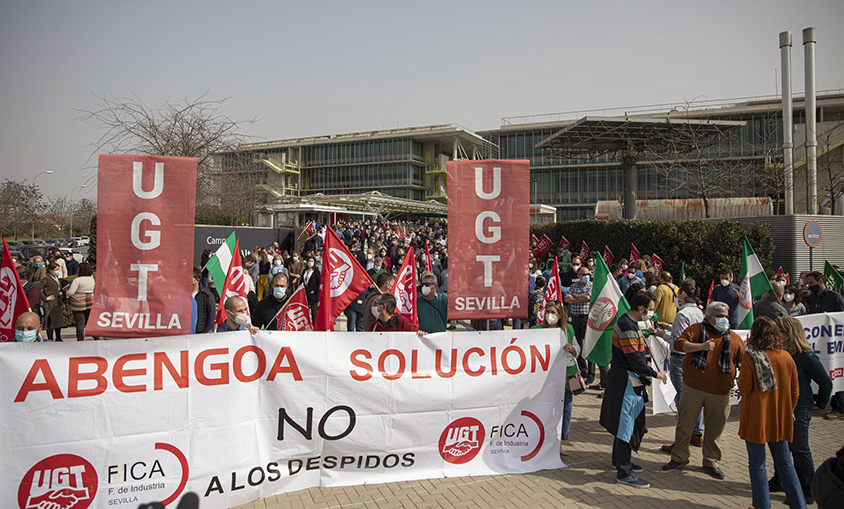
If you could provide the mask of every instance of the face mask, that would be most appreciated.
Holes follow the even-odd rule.
[[[626,270],[628,269],[628,265],[622,265],[621,268],[622,266],[622,270]]]
[[[439,259],[439,255],[438,254],[434,254],[433,256],[434,260],[438,260]]]
[[[371,309],[372,314],[376,320],[377,319],[378,319],[380,315],[380,313],[377,308],[377,306],[373,306]]]
[[[275,266],[280,266],[282,264],[281,260],[275,260],[274,263]]]
[[[552,326],[556,325],[558,322],[558,317],[554,314],[546,314],[545,319],[546,323]]]
[[[381,256],[382,258],[386,256],[386,251],[382,251],[381,254]]]
[[[730,280],[728,279],[721,279],[721,281],[720,282],[723,287],[729,287],[730,285]]]
[[[657,288],[657,287],[653,285],[648,288],[649,293],[650,292],[654,292]]]
[[[312,268],[314,266],[315,262],[313,261],[308,261],[307,265]]]
[[[720,317],[715,319],[715,327],[719,332],[723,333],[728,330],[730,326],[728,318]]]
[[[585,284],[589,283],[590,279],[590,276],[588,275],[584,275],[581,277],[581,281],[584,285]]]
[[[374,268],[376,271],[381,270],[381,265],[375,265]]]
[[[577,265],[573,265],[572,268],[575,272],[582,266],[578,264]]]
[[[58,278],[61,277],[61,271],[53,271],[52,274],[56,277]]]
[[[234,320],[237,325],[241,326],[249,324],[250,320],[248,315],[245,313],[241,314],[239,314],[234,317]]]
[[[534,264],[532,263],[530,263],[529,266],[530,269],[533,269],[534,268]]]
[[[16,330],[15,333],[15,340],[19,342],[34,342],[37,337],[37,330],[31,330],[26,331]]]
[[[786,293],[785,295],[784,293],[783,300],[786,302],[792,302],[794,299],[794,294]]]
[[[368,260],[372,260],[373,259],[373,255],[372,254],[368,254],[367,257]]]
[[[588,265],[591,269],[594,265],[594,262],[588,262]]]
[[[283,299],[286,294],[286,287],[284,288],[278,287],[274,287],[273,290],[273,296],[277,299]]]
[[[35,266],[39,268],[42,267],[43,267],[44,264],[42,263],[35,263]]]
[[[817,285],[808,285],[808,288],[811,293],[816,294],[817,294],[819,289],[819,285],[815,284]]]
[[[431,295],[430,294],[432,290],[432,287],[428,286],[423,286],[421,290],[421,293],[425,296]]]
[[[298,257],[294,256],[293,259],[294,262],[297,262],[298,261]]]
[[[393,240],[395,241],[392,241],[392,245],[397,245],[397,241]]]
[[[636,278],[637,277],[635,272],[629,272],[628,274],[628,278],[631,279],[631,280]]]

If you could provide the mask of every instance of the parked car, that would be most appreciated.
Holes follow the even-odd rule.
[[[20,249],[19,261],[30,261],[36,256],[42,256],[46,261],[47,254],[47,250],[45,246],[26,246]]]
[[[85,246],[89,245],[89,237],[85,236],[81,236],[83,237],[79,237],[79,246]]]

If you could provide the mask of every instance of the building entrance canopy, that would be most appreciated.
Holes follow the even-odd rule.
[[[398,215],[411,214],[417,214],[446,215],[448,206],[435,200],[421,201],[394,197],[375,191],[366,193],[343,195],[325,195],[321,193],[299,197],[285,197],[279,198],[277,207],[281,207],[281,204],[303,204],[318,205],[341,208],[350,211],[375,215],[382,221]],[[269,209],[276,208],[270,205]]]
[[[643,118],[586,116],[565,127],[537,144],[535,148],[549,151],[553,156],[562,158],[585,157],[593,158],[610,153],[620,153],[625,177],[624,202],[624,217],[630,219],[636,218],[636,202],[638,194],[638,178],[635,166],[641,156],[649,154],[666,156],[686,154],[715,136],[744,126],[744,121],[706,120],[679,118],[671,119],[670,115],[665,118]]]

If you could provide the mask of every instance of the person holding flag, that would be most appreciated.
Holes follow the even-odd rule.
[[[216,332],[222,332],[234,330],[249,330],[253,334],[257,333],[258,328],[252,325],[252,319],[249,313],[245,281],[246,275],[242,269],[239,248],[239,242],[236,241],[232,258],[229,265],[228,272],[222,290],[217,312],[216,322],[218,326]]]
[[[719,269],[719,280],[710,291],[709,296],[709,301],[725,302],[729,308],[729,317],[731,329],[739,329],[738,308],[740,289],[733,281],[734,277],[732,269],[726,266]]]
[[[300,286],[292,295],[273,318],[275,326],[275,330],[282,331],[313,331],[313,326],[308,305],[305,286]]]
[[[418,335],[424,335],[424,332],[418,330],[418,326],[409,319],[397,312],[397,305],[396,298],[390,294],[382,294],[376,298],[372,311],[376,319],[372,326],[371,332],[399,332],[403,331],[412,332],[417,332]]]
[[[275,319],[280,310],[286,305],[290,297],[288,291],[289,281],[287,275],[281,272],[275,274],[272,280],[270,291],[265,298],[258,303],[255,312],[256,315],[253,322],[256,327],[263,328],[269,330],[276,330],[277,323]]]
[[[599,419],[600,424],[615,437],[612,450],[612,465],[617,471],[617,482],[633,487],[646,488],[651,484],[632,474],[642,472],[643,468],[632,463],[632,452],[639,450],[645,430],[645,418],[646,386],[651,384],[651,378],[659,378],[664,384],[667,380],[666,375],[653,369],[646,359],[647,344],[637,324],[654,312],[655,298],[648,292],[640,292],[635,295],[629,305],[629,311],[620,316],[612,329],[611,355],[612,359]],[[607,323],[615,320],[618,302],[623,301],[620,290],[604,273],[603,288],[614,287],[614,292],[604,292],[599,289],[594,312],[590,311],[590,330],[597,326],[606,327]],[[585,342],[584,348],[593,347],[591,352],[587,351],[587,357],[592,355],[595,346]],[[603,270],[607,272],[605,264],[600,260]],[[608,294],[614,294],[614,302]]]
[[[548,301],[545,306],[545,313],[543,322],[532,327],[533,329],[544,328],[556,328],[560,329],[562,348],[565,353],[567,362],[566,375],[567,382],[565,387],[562,426],[561,441],[568,441],[573,407],[573,394],[569,387],[568,380],[578,375],[579,369],[577,362],[577,358],[580,353],[580,347],[576,341],[572,325],[568,322],[567,315],[561,302]],[[560,456],[568,456],[561,444]]]
[[[584,378],[586,385],[590,385],[594,382],[595,364],[586,360],[584,351],[588,353],[589,349],[583,347],[587,332],[587,326],[593,292],[593,285],[590,279],[590,270],[582,265],[578,270],[578,281],[570,285],[564,301],[569,307],[576,338],[581,347],[582,353],[578,359],[578,363],[581,369],[581,374]],[[604,271],[604,279],[607,279],[608,269],[601,259],[600,264]]]

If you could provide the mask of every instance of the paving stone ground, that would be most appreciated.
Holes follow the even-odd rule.
[[[673,441],[675,419],[673,414],[648,415],[648,431],[639,454],[633,460],[645,468],[640,476],[652,484],[649,489],[637,489],[615,484],[615,472],[610,466],[611,437],[598,423],[601,400],[597,398],[597,391],[590,391],[576,397],[565,468],[528,474],[450,478],[332,488],[316,488],[283,494],[242,505],[238,509],[349,508],[561,508],[675,508],[692,509],[715,508],[746,508],[752,505],[745,445],[738,437],[739,407],[734,406],[721,441],[723,456],[721,467],[727,477],[723,480],[716,480],[701,472],[701,449],[692,447],[691,463],[678,471],[662,472],[660,467],[671,458],[659,450],[660,446]],[[824,411],[816,410],[811,421],[810,442],[816,466],[844,445],[844,420],[826,421],[822,419]],[[776,493],[772,495],[772,507],[784,507],[785,494]],[[771,474],[774,468],[768,454],[768,469]]]

